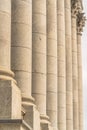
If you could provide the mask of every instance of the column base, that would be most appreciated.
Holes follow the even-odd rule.
[[[28,97],[27,97],[24,95],[22,95],[22,104],[24,105],[35,106],[35,100],[32,96]]]
[[[49,118],[47,115],[40,115],[41,124],[42,123],[50,123]]]
[[[41,130],[54,130],[52,126],[49,124],[45,123],[41,123]]]
[[[0,66],[0,80],[10,80],[15,82],[13,83],[17,83],[14,79],[14,73],[11,71],[4,68]]]
[[[34,105],[34,100],[31,96],[31,98],[27,98],[23,97],[22,100],[22,105],[24,109],[25,113],[24,117],[23,118],[26,123],[34,130],[40,130],[40,115],[37,109],[35,103]]]
[[[41,115],[40,118],[40,122],[41,130],[53,130],[53,129],[49,120],[49,117],[46,115]]]

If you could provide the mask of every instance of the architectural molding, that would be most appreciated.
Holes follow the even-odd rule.
[[[78,12],[77,17],[77,33],[80,34],[81,34],[82,31],[83,33],[83,27],[85,26],[86,16],[84,15],[85,13],[80,12],[82,13]]]
[[[78,0],[71,0],[71,9],[72,17],[76,17],[79,11],[80,13],[82,9],[81,6],[81,2]]]

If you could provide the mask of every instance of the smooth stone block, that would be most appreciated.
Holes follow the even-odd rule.
[[[7,80],[9,81],[1,80],[0,81],[0,119],[17,119],[21,118],[21,96],[20,91],[19,89],[13,81]]]
[[[0,120],[0,130],[32,130],[32,129],[24,120],[20,119],[14,119],[16,120],[11,119],[9,120]]]
[[[23,105],[23,106],[26,111],[26,113],[24,117],[24,121],[34,130],[40,130],[40,115],[36,107],[31,105],[30,106],[28,105]]]

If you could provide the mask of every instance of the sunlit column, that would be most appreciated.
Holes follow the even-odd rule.
[[[57,23],[58,34],[57,36],[58,40],[57,44],[58,42],[58,129],[61,130],[66,130],[66,70],[65,55],[65,9],[64,11],[65,6],[64,5],[65,1],[63,0],[57,0],[57,20],[58,18]]]
[[[33,2],[32,4],[33,8],[32,13],[33,17],[32,17],[33,19],[32,24],[33,22],[32,30],[33,28],[32,39],[33,44],[32,47],[32,67],[33,71],[32,76],[32,92],[34,99],[35,97],[35,102],[40,113],[41,117],[41,119],[46,119],[46,91],[47,87],[46,82],[46,76],[47,70],[46,72],[47,68],[46,67],[47,63],[46,60],[47,50],[46,46],[47,48],[46,32],[46,0],[34,0],[31,2]]]
[[[11,0],[0,0],[0,100],[0,129],[10,129],[11,127],[11,125],[8,126],[8,119],[10,123],[12,120],[21,119],[21,94],[19,89],[16,84],[16,81],[12,78],[14,77],[14,73],[11,70]],[[2,121],[3,119],[3,123]]]
[[[32,0],[25,1],[19,0],[12,0],[12,50],[11,48],[12,56],[12,69],[15,73],[15,78],[17,82],[19,87],[20,87],[22,94],[23,101],[24,100],[30,100],[30,103],[33,100],[31,96],[31,80],[32,68],[31,70],[32,62]]]
[[[76,22],[77,17],[78,9],[77,10],[78,5],[77,1],[74,0],[74,4],[72,0],[72,77],[73,91],[73,129],[75,130],[79,130],[79,121],[78,116],[79,118],[78,107],[78,68],[77,53],[77,22],[76,24],[77,20]]]
[[[73,95],[72,82],[72,45],[71,30],[71,0],[65,0],[65,33],[66,49],[66,130],[73,130],[73,97],[72,93]]]
[[[11,64],[10,66],[11,57],[10,59],[11,55],[11,51],[10,53],[11,45],[11,0],[0,0],[0,79],[8,80],[13,78],[12,77],[15,75],[10,71],[11,67],[10,68]]]
[[[53,129],[53,130],[57,130],[57,0],[47,0],[47,113],[50,119]]]
[[[83,95],[82,80],[82,54],[81,56],[82,52],[81,47],[82,49],[81,44],[81,39],[83,28],[85,24],[85,20],[86,20],[84,16],[84,13],[78,13],[77,18],[77,51],[78,65],[78,88],[79,86],[78,91],[78,95],[79,109],[79,130],[83,130]]]

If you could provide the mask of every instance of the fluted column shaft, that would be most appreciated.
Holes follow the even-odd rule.
[[[57,130],[57,0],[47,0],[47,113],[50,119],[53,129],[53,130]]]
[[[77,32],[76,28],[77,30],[76,23],[76,15],[72,14],[72,76],[73,80],[72,78],[73,84],[73,126],[74,128],[72,129],[77,130],[79,129],[79,125],[78,112],[78,71],[77,56]]]
[[[72,97],[73,92],[72,87],[72,44],[71,39],[72,41],[71,36],[71,0],[65,0],[65,33],[66,49],[66,130],[73,130],[73,95]]]
[[[8,80],[13,78],[10,77],[13,77],[13,74],[10,70],[10,65],[11,67],[10,62],[11,59],[10,58],[11,52],[10,54],[11,42],[11,0],[0,0],[0,79],[4,79]]]
[[[33,43],[33,49],[32,47],[33,53],[33,63],[32,61],[33,65],[32,65],[33,67],[32,82],[32,86],[33,92],[32,90],[33,96],[35,99],[35,101],[41,115],[41,116],[45,116],[46,114],[46,53],[47,55],[46,50],[47,52],[46,43],[46,0],[33,0],[33,23],[32,21],[33,25],[33,39],[32,37]]]
[[[9,0],[2,0],[4,1],[0,1],[0,67],[3,67],[7,69],[10,69],[10,54],[11,40],[11,0],[7,1]]]
[[[57,26],[58,32],[58,36],[57,34],[58,42],[58,129],[61,130],[66,130],[66,72],[65,57],[65,15],[64,11],[65,13],[64,7],[65,9],[64,4],[64,0],[57,0],[57,9],[58,27]]]
[[[81,33],[77,33],[77,51],[78,65],[78,87],[79,85],[78,92],[78,96],[79,100],[78,98],[79,104],[79,130],[83,130],[83,100],[82,96],[83,98],[82,94],[83,96],[82,92],[83,94],[82,85],[82,62],[81,49]]]
[[[81,39],[83,28],[85,25],[86,17],[85,17],[83,12],[79,11],[81,12],[78,12],[77,19],[77,51],[78,65],[78,102],[79,106],[78,104],[79,108],[78,112],[79,110],[78,114],[79,112],[79,130],[83,130],[83,97],[82,82],[82,57],[81,52],[82,54],[81,47]]]
[[[11,39],[11,0],[0,0],[0,100],[0,129],[5,129],[3,130],[10,129],[13,127],[12,121],[13,119],[15,123],[16,118],[17,119],[21,119],[21,94],[19,89],[18,88],[14,79],[14,74],[11,70]],[[11,123],[8,125],[8,122],[12,122]],[[3,120],[4,122],[1,121]]]
[[[20,87],[22,94],[23,99],[24,97],[27,98],[31,97],[31,69],[32,63],[31,65],[32,59],[31,61],[32,47],[32,0],[25,1],[19,0],[12,0],[12,69],[15,73],[15,78],[17,82],[19,87]]]

